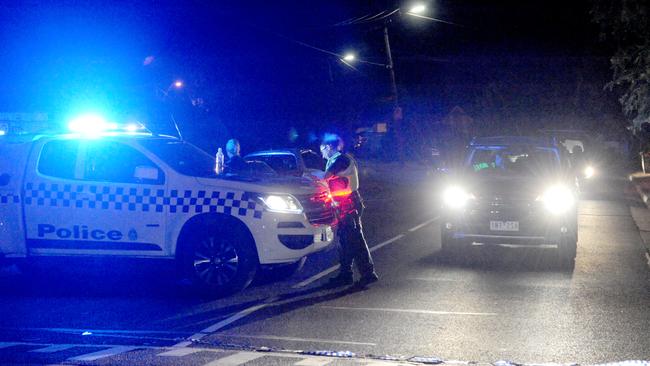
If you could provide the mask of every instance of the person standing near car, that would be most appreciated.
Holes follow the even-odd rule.
[[[377,281],[378,277],[374,269],[374,264],[363,233],[361,219],[364,207],[362,198],[359,192],[359,186],[358,171],[356,162],[350,155],[342,153],[343,141],[339,136],[334,134],[326,134],[321,143],[320,150],[323,158],[327,160],[325,175],[325,179],[328,183],[333,199],[337,203],[339,220],[337,232],[339,240],[339,248],[340,270],[337,276],[329,280],[328,286],[340,286],[353,284],[352,263],[356,263],[358,269],[361,274],[361,278],[358,283],[361,287]]]

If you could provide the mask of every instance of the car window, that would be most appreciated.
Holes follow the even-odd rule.
[[[85,150],[84,159],[83,179],[93,181],[104,182],[127,183],[152,184],[162,184],[164,180],[163,172],[149,159],[139,151],[130,146],[117,142],[112,141],[90,140],[84,143]],[[139,178],[135,176],[136,170],[148,169],[157,169],[157,177],[145,178]]]
[[[42,174],[49,176],[67,179],[75,179],[75,169],[79,147],[79,141],[73,140],[58,140],[46,143],[42,148],[38,163],[38,171]]]
[[[324,170],[324,161],[322,157],[318,154],[313,151],[303,151],[301,153],[305,166],[309,169]]]

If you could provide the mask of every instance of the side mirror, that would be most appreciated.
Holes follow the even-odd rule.
[[[159,171],[157,168],[148,166],[136,166],[134,174],[134,178],[138,180],[140,180],[157,181],[159,178]]]

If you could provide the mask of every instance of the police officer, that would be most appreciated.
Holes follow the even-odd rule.
[[[342,153],[343,145],[342,139],[338,135],[327,134],[322,141],[320,148],[323,158],[327,160],[325,175],[333,197],[338,205],[339,223],[338,229],[340,266],[340,270],[337,276],[330,279],[327,286],[336,286],[349,285],[353,283],[352,265],[354,260],[361,275],[358,285],[364,286],[377,281],[378,277],[374,270],[374,265],[365,239],[362,230],[361,217],[364,206],[359,191],[358,169],[355,161],[351,156]]]
[[[245,170],[246,166],[246,162],[240,155],[240,142],[236,139],[230,139],[226,145],[226,153],[228,158],[225,164],[225,171],[228,173],[239,173]]]

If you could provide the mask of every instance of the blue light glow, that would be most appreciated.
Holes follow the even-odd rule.
[[[91,114],[87,114],[75,118],[70,121],[68,125],[69,130],[72,132],[90,135],[95,135],[100,134],[105,131],[114,130],[118,128],[117,124],[107,122],[104,117],[97,115]]]

